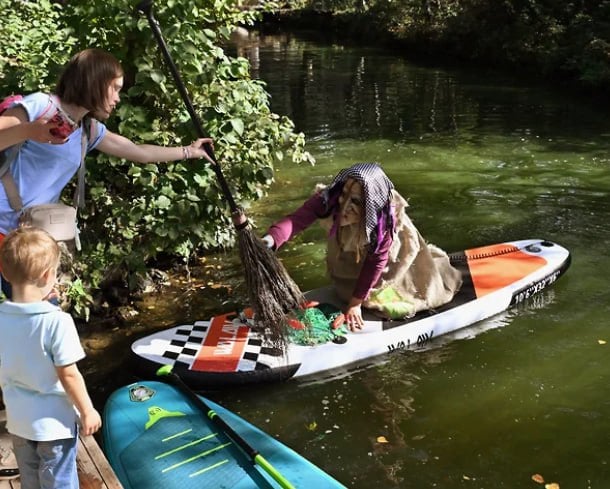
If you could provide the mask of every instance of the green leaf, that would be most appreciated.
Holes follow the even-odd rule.
[[[242,120],[240,119],[235,118],[230,120],[231,126],[232,124],[233,129],[237,134],[241,136],[243,134],[244,130],[244,124]]]
[[[165,209],[169,208],[171,204],[171,200],[162,194],[161,196],[159,196],[156,202],[156,206],[160,209]]]

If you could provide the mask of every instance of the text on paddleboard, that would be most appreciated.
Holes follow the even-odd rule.
[[[400,341],[396,343],[390,344],[387,345],[388,351],[392,352],[391,351],[403,349],[409,349],[413,345],[420,347],[432,340],[433,334],[433,329],[428,333],[423,333],[418,336],[415,342],[412,343],[410,338],[405,341]]]
[[[554,283],[561,274],[561,271],[557,270],[538,281],[528,286],[524,289],[514,294],[510,304],[511,306],[519,303],[527,299],[535,294],[540,292],[548,286]]]
[[[237,340],[240,325],[235,325],[230,322],[225,322],[222,327],[218,340],[217,344],[213,351],[213,356],[222,355],[232,355],[236,340]]]

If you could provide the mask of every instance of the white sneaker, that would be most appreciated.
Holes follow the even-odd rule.
[[[0,445],[0,480],[7,480],[14,479],[19,477],[19,472],[16,459],[12,447]]]

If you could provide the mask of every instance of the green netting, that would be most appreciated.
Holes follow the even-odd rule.
[[[308,346],[325,343],[347,334],[348,330],[344,324],[336,329],[332,329],[332,322],[342,313],[334,307],[322,304],[316,307],[311,307],[304,309],[300,309],[293,312],[294,319],[289,322],[288,333],[289,341],[296,344]]]

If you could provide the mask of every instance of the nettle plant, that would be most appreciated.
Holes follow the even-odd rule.
[[[89,288],[95,287],[110,276],[119,278],[132,287],[146,271],[146,265],[160,254],[172,256],[185,263],[196,253],[233,244],[235,232],[214,173],[207,162],[194,160],[142,165],[109,157],[100,153],[88,157],[87,204],[81,220],[83,250],[77,258],[75,270]],[[304,135],[295,132],[293,122],[286,117],[272,113],[264,82],[250,78],[248,60],[229,56],[223,48],[236,25],[252,24],[257,12],[239,9],[236,1],[181,1],[160,2],[154,7],[170,51],[208,135],[213,138],[216,156],[236,200],[246,206],[248,202],[263,197],[273,178],[275,162],[287,157],[296,163],[313,163],[313,158],[304,148]],[[165,145],[189,144],[196,136],[184,104],[167,69],[145,18],[125,6],[124,0],[107,0],[103,3],[71,0],[58,9],[62,14],[52,19],[72,53],[91,45],[105,49],[119,58],[125,72],[125,84],[120,103],[112,117],[106,123],[109,128],[137,142]],[[46,49],[59,48],[60,44],[53,42]],[[33,53],[42,43],[31,47]]]

